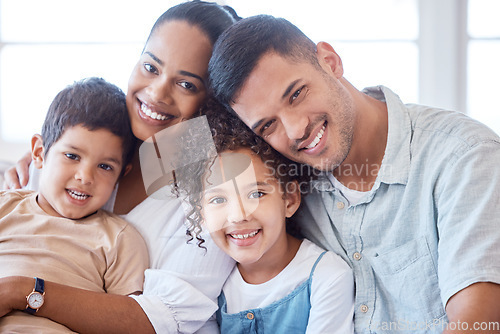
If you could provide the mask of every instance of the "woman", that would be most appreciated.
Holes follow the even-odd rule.
[[[180,203],[175,199],[159,201],[147,197],[141,175],[137,148],[132,171],[122,179],[110,207],[116,213],[121,214],[139,230],[147,243],[150,254],[150,269],[146,270],[143,295],[131,297],[96,293],[76,289],[53,282],[45,282],[45,304],[37,314],[61,323],[77,332],[90,332],[95,331],[108,333],[193,332],[203,326],[203,331],[217,331],[216,322],[206,322],[216,310],[216,299],[224,282],[234,263],[213,244],[201,249],[194,243],[186,244],[184,216]],[[207,94],[206,80],[208,63],[214,42],[223,30],[235,21],[234,12],[213,3],[194,1],[172,7],[159,18],[152,29],[141,56],[130,77],[127,95],[127,105],[134,135],[142,142],[157,132],[191,117],[198,111]],[[33,288],[33,279],[22,277],[0,278],[0,316],[14,309],[23,309],[27,306],[25,297]],[[13,169],[5,176],[11,181],[17,178],[17,173]],[[211,242],[208,236],[204,236],[207,242]]]

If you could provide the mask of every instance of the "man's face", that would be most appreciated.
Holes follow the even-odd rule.
[[[274,53],[268,53],[263,56],[244,84],[232,107],[246,125],[278,151],[288,158],[324,171],[332,171],[345,160],[350,150],[354,125],[354,109],[351,95],[327,64],[320,61],[323,70],[306,61],[295,62]]]

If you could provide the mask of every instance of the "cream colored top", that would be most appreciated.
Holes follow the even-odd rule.
[[[145,270],[149,264],[147,249],[144,241],[136,229],[120,217],[103,210],[83,219],[75,220],[47,215],[37,204],[35,191],[15,191],[13,192],[0,192],[0,277],[16,275],[27,276],[38,276],[49,281],[93,291],[126,295],[142,290]],[[0,332],[17,332],[28,333],[35,329],[37,333],[56,333],[69,331],[66,327],[44,318],[30,315],[23,312],[14,312],[12,315],[0,318]]]

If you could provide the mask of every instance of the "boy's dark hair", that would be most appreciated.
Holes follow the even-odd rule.
[[[291,161],[272,148],[268,143],[254,133],[236,116],[231,113],[222,105],[211,98],[201,109],[202,114],[206,116],[216,149],[219,154],[226,151],[233,151],[243,148],[249,149],[259,156],[273,174],[269,176],[275,177],[285,193],[296,180],[303,195],[307,190],[310,181],[316,173],[311,167]],[[204,243],[198,235],[201,230],[201,203],[204,187],[208,172],[214,162],[214,158],[189,165],[176,172],[176,189],[179,194],[187,199],[191,208],[187,216],[189,224],[188,234],[195,237],[199,240],[199,244]],[[195,137],[192,145],[196,145]]]
[[[299,62],[306,61],[320,68],[316,55],[316,44],[293,24],[282,18],[278,18],[268,15],[258,15],[243,19],[228,28],[219,38],[215,44],[212,56],[209,63],[209,84],[213,90],[213,94],[227,109],[232,110],[231,106],[249,76],[261,58],[266,54],[273,52],[290,60]]]
[[[185,21],[201,29],[209,38],[212,45],[214,44],[217,39],[225,29],[232,25],[235,21],[241,19],[230,6],[222,6],[215,3],[196,0],[176,5],[170,8],[158,18],[151,30],[148,40],[158,27],[168,21],[172,21],[176,20]]]
[[[74,83],[57,94],[50,106],[43,124],[41,133],[45,150],[47,154],[53,144],[58,141],[66,129],[79,125],[91,130],[106,129],[122,139],[123,157],[123,163],[122,174],[134,153],[136,140],[132,132],[125,100],[125,95],[120,88],[100,78],[92,77]]]

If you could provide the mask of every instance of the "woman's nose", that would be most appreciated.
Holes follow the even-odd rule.
[[[172,89],[173,89],[170,85],[168,77],[164,76],[158,76],[154,81],[150,83],[147,90],[150,97],[154,103],[162,103],[168,105],[172,105],[174,101],[172,95]]]

